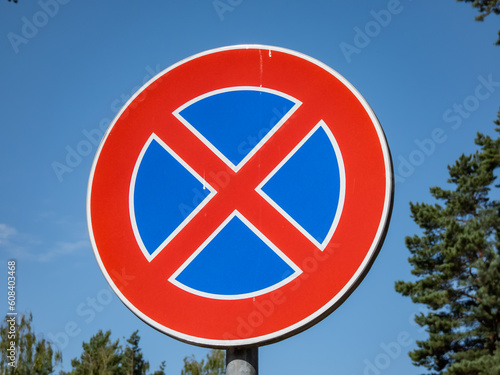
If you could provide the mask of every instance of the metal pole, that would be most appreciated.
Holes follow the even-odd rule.
[[[252,347],[250,348],[231,348],[227,349],[226,354],[226,375],[258,375],[258,347]]]

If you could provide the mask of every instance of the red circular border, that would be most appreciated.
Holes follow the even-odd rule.
[[[274,47],[252,45],[227,47],[205,52],[185,60],[167,69],[151,80],[131,99],[114,120],[101,144],[94,161],[89,183],[87,208],[89,231],[96,258],[106,278],[125,305],[143,320],[157,329],[182,341],[209,347],[223,347],[260,345],[280,340],[306,329],[330,313],[344,301],[366,274],[381,247],[388,225],[393,201],[393,178],[390,154],[381,128],[373,112],[355,89],[337,73],[318,61],[296,52]],[[270,88],[290,95],[304,103],[297,111],[314,126],[322,119],[334,135],[343,156],[346,178],[345,202],[341,218],[330,242],[323,251],[314,251],[298,265],[303,271],[301,276],[274,292],[241,300],[216,300],[189,294],[170,283],[161,262],[148,262],[136,242],[129,217],[129,192],[132,173],[139,154],[153,131],[160,137],[173,137],[182,143],[183,135],[175,131],[173,111],[191,99],[214,90],[235,86],[252,86]],[[184,261],[175,251],[168,251],[168,261],[175,269]],[[172,246],[182,246],[182,235]],[[273,223],[263,223],[272,227]]]

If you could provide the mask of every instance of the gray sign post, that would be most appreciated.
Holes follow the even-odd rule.
[[[231,348],[227,349],[226,354],[226,375],[258,375],[258,347],[253,347],[251,348]]]

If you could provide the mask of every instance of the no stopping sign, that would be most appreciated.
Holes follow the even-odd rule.
[[[338,307],[362,280],[380,249],[388,226],[393,196],[393,176],[389,150],[382,130],[374,114],[360,94],[340,75],[320,62],[297,52],[275,47],[249,45],[227,47],[205,52],[184,60],[160,73],[131,98],[112,123],[97,152],[89,181],[87,212],[90,237],[101,270],[124,304],[143,320],[164,333],[186,342],[211,347],[249,346],[277,341],[308,328]],[[125,283],[119,275],[129,275]]]

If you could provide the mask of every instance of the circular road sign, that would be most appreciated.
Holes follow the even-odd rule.
[[[245,45],[210,50],[182,61],[158,74],[133,96],[115,118],[98,149],[90,176],[87,207],[89,232],[97,261],[108,282],[126,306],[145,322],[170,336],[189,343],[211,347],[253,346],[278,341],[308,328],[329,314],[345,300],[365,276],[380,249],[387,230],[393,199],[393,174],[389,150],[382,130],[375,115],[360,94],[339,74],[315,59],[293,51],[269,46]]]

